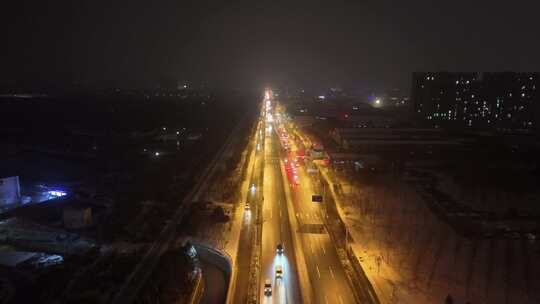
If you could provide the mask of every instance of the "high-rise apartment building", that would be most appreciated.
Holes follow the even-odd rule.
[[[472,72],[465,73],[437,72],[413,73],[411,93],[411,99],[414,104],[414,110],[419,118],[434,125],[445,126],[463,126],[479,128],[492,128],[510,130],[522,129],[531,130],[536,129],[536,124],[540,123],[538,116],[540,104],[540,98],[538,91],[540,84],[540,75],[535,73],[495,72],[478,73]]]

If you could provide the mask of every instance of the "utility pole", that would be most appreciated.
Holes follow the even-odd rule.
[[[345,246],[346,244],[346,248],[347,252],[349,250],[348,241],[348,230],[346,226],[345,227],[345,223],[344,225],[346,234],[346,242]]]

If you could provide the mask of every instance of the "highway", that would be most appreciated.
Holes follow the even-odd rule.
[[[249,185],[255,185],[248,190],[247,202],[251,209],[244,211],[244,221],[241,229],[237,263],[238,272],[234,294],[234,303],[247,303],[250,279],[249,273],[253,247],[252,240],[255,226],[255,213],[258,207],[262,205],[262,236],[259,285],[259,303],[298,303],[345,304],[356,303],[354,296],[332,240],[325,229],[322,219],[324,212],[319,204],[311,202],[312,194],[320,194],[320,190],[316,191],[311,178],[303,166],[298,166],[295,171],[299,178],[299,185],[292,185],[285,170],[284,162],[286,155],[282,141],[277,131],[280,126],[279,122],[265,116],[263,108],[259,125],[253,140],[259,147],[255,153],[255,159]],[[264,294],[264,283],[268,278],[272,284],[272,295]],[[275,269],[279,264],[283,270],[283,278],[276,278]],[[276,254],[276,245],[283,244],[284,255]],[[296,144],[292,141],[289,142],[292,151],[298,150]]]
[[[303,166],[299,166],[296,170],[299,178],[299,185],[290,187],[289,195],[289,199],[292,204],[295,215],[299,224],[299,233],[302,246],[311,284],[314,292],[314,303],[321,303],[325,304],[332,303],[356,303],[345,273],[343,269],[335,248],[330,237],[324,228],[322,217],[324,212],[319,204],[311,202],[313,194],[320,194],[319,191],[315,191],[310,178]],[[296,145],[291,140],[291,151],[296,152]],[[275,144],[280,145],[279,140]]]
[[[259,122],[255,135],[252,139],[255,149],[255,159],[253,167],[251,169],[251,176],[248,189],[245,189],[248,193],[246,202],[241,202],[244,206],[249,204],[249,209],[244,209],[244,216],[240,236],[237,258],[237,270],[236,283],[233,298],[235,303],[246,303],[248,299],[248,293],[250,273],[249,274],[253,245],[252,240],[255,222],[254,221],[256,209],[262,199],[262,195],[258,195],[263,184],[263,166],[264,162],[261,144],[262,146],[264,142],[264,137],[262,132],[265,123]],[[256,187],[251,188],[251,184]],[[256,148],[259,143],[259,149]]]
[[[266,131],[264,178],[264,189],[262,255],[260,285],[260,303],[301,303],[302,299],[306,300],[306,294],[310,295],[311,302],[327,304],[334,303],[356,303],[346,275],[343,269],[332,241],[325,229],[321,218],[323,211],[318,203],[311,203],[311,197],[315,192],[310,178],[302,166],[298,166],[296,170],[299,180],[299,185],[293,185],[285,172],[284,160],[286,156],[282,139],[277,131],[281,126],[278,119],[273,123],[267,125],[272,129]],[[272,296],[265,295],[263,283],[266,279],[270,279],[273,285]],[[275,270],[276,265],[281,265],[284,273],[283,279],[276,279]],[[308,271],[304,281],[299,281],[299,267],[303,266]],[[281,256],[276,254],[276,246],[279,242],[284,245],[285,253]],[[289,141],[292,151],[297,150],[294,142]],[[303,290],[307,285],[310,290]],[[302,254],[299,260],[297,253]],[[293,238],[298,241],[293,243]]]
[[[264,290],[261,286],[260,299],[260,303],[300,303],[301,301],[294,247],[292,241],[285,192],[283,188],[282,176],[280,170],[280,149],[278,139],[275,137],[274,132],[267,128],[265,146],[264,187],[262,245],[261,276],[261,285],[262,285],[266,279],[271,279],[273,290],[271,296],[264,295]],[[283,271],[283,278],[277,279],[275,275],[275,267],[281,264]],[[284,247],[284,253],[280,255],[276,253],[276,246],[281,243]]]

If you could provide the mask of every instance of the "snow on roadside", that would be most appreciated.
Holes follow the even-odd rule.
[[[446,224],[433,215],[414,188],[407,184],[399,184],[391,187],[358,185],[351,187],[340,178],[344,189],[362,189],[345,195],[339,200],[346,215],[346,221],[351,231],[351,235],[355,242],[353,247],[377,293],[383,303],[431,303],[442,302],[449,293],[459,303],[536,303],[540,302],[540,280],[534,275],[540,273],[540,264],[538,260],[538,243],[522,240],[472,240],[459,236]]]

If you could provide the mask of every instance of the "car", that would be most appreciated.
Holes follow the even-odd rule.
[[[284,249],[283,244],[279,243],[276,248],[276,252],[279,254],[283,254],[284,253]]]
[[[250,206],[249,203],[246,203],[245,206],[245,210],[250,210]]]
[[[277,265],[275,268],[275,273],[276,279],[279,279],[283,277],[283,270],[281,265]]]
[[[271,281],[270,279],[266,279],[264,285],[264,293],[266,296],[270,296],[272,293],[272,286]]]

